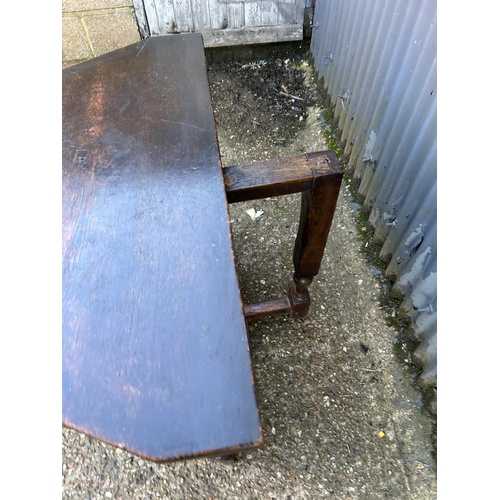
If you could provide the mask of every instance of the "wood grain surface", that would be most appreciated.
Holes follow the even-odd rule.
[[[254,391],[246,327],[234,263],[226,200],[201,38],[199,34],[153,37],[63,71],[63,200],[63,321],[62,344],[63,424],[155,461],[219,454],[261,445],[262,438]]]
[[[278,196],[313,190],[317,181],[325,178],[340,185],[343,176],[343,172],[335,151],[329,150],[316,152],[304,153],[296,156],[259,161],[241,165],[228,166],[223,168],[228,203],[232,203]]]

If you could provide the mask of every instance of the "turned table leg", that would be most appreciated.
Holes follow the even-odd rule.
[[[289,291],[289,297],[291,308],[290,316],[294,319],[302,318],[307,315],[310,304],[310,299],[308,289],[314,278],[319,272],[337,201],[340,187],[341,180],[333,171],[331,175],[324,175],[314,178],[313,188],[302,193],[301,213],[300,217],[299,228],[296,239],[293,260],[295,269],[294,278],[294,284]]]

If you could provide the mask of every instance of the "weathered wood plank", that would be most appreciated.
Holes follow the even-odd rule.
[[[194,31],[194,22],[191,7],[191,0],[173,0],[173,6],[175,14],[175,23],[174,32],[189,32]]]
[[[294,24],[302,22],[303,16],[298,17],[299,10],[302,6],[303,0],[279,0],[277,7],[278,11],[278,16],[277,23],[281,25]]]
[[[151,33],[144,4],[145,2],[142,0],[133,0],[134,9],[137,21],[137,23],[141,39],[147,38],[147,37],[151,36]]]
[[[199,34],[154,37],[63,70],[63,254],[62,383],[64,424],[156,462],[206,455],[223,454],[263,443],[254,391],[246,327],[234,264],[226,200],[201,38]]]
[[[191,11],[193,18],[193,24],[194,30],[199,32],[204,29],[211,29],[210,12],[209,0],[191,0]]]
[[[245,26],[249,27],[252,26],[262,26],[262,4],[263,0],[256,0],[252,2],[246,2],[244,5],[245,13],[244,11],[245,17]]]
[[[257,0],[253,1],[187,0],[144,0],[144,11],[151,34],[156,35],[194,31],[203,33],[206,47],[268,43],[303,40],[303,9],[302,0]],[[138,19],[140,22],[141,9],[139,9]],[[146,27],[146,20],[142,19],[142,24]]]
[[[227,15],[227,6],[225,3],[221,3],[217,0],[209,0],[208,6],[210,13],[210,29],[223,29],[227,28],[228,24]]]
[[[296,22],[299,22],[303,24],[303,27],[306,22],[306,13],[305,9],[307,8],[310,13],[314,10],[311,6],[311,0],[306,0],[298,1],[296,0],[296,7],[295,16]]]
[[[261,16],[261,20],[262,26],[274,26],[278,24],[278,9],[277,0],[272,1],[267,1],[262,3],[261,9],[262,11]]]
[[[305,8],[312,8],[312,6],[313,0],[295,0],[296,11],[295,16],[298,22],[302,21],[303,23],[304,16],[304,12]]]
[[[151,18],[155,19],[155,23],[150,26],[152,35],[159,35],[167,33],[171,33],[175,31],[176,22],[174,9],[172,0],[144,0],[146,11],[148,16],[148,20]]]
[[[303,27],[301,23],[300,25],[286,26],[248,27],[240,29],[204,30],[202,32],[205,47],[217,47],[235,45],[260,44],[290,41],[299,41],[303,39]]]
[[[245,27],[245,12],[243,3],[227,3],[227,9],[228,29],[237,29]]]

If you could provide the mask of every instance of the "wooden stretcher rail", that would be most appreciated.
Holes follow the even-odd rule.
[[[289,301],[287,297],[284,298],[268,301],[262,303],[245,305],[244,308],[244,314],[247,319],[253,319],[267,316],[276,314],[289,313],[291,310],[291,306]]]

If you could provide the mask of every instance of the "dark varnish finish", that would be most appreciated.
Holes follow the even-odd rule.
[[[295,269],[294,278],[294,285],[290,288],[287,299],[283,299],[245,306],[245,316],[250,319],[273,314],[289,312],[292,319],[304,318],[308,313],[310,305],[308,288],[319,271],[335,210],[343,176],[343,171],[334,151],[329,150],[320,152],[308,153],[288,158],[275,159],[224,168],[224,180],[229,203],[302,192],[302,200],[299,226],[295,244],[293,260]]]
[[[329,150],[325,151],[306,153],[291,157],[273,159],[240,165],[223,167],[228,203],[232,203],[296,193],[312,190],[315,185],[315,181],[320,178],[325,178],[337,184],[341,183],[343,172],[335,152]]]
[[[249,304],[244,306],[244,314],[247,319],[255,319],[260,317],[264,317],[272,315],[286,313],[290,313],[291,309],[290,303],[287,297],[282,297],[284,298],[264,302],[256,304]]]
[[[201,35],[191,34],[150,38],[63,71],[63,199],[63,321],[62,342],[63,424],[156,462],[199,456],[224,454],[263,444],[254,391],[246,327],[234,264],[225,193],[209,91]]]

